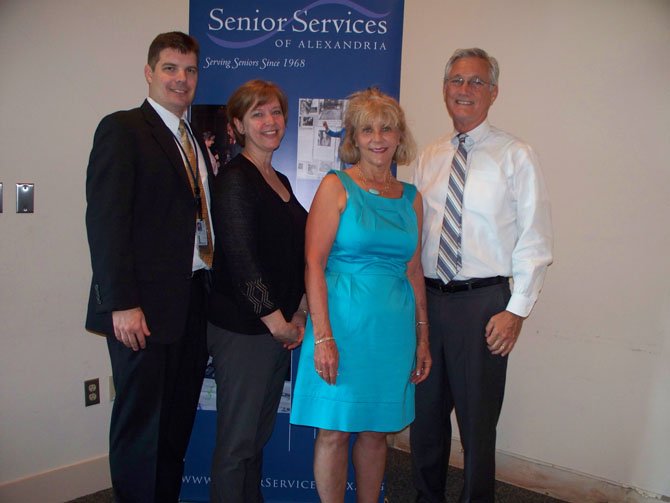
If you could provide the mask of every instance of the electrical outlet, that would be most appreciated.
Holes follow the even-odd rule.
[[[109,376],[109,400],[110,402],[114,401],[116,393],[115,392],[115,388],[112,376]]]
[[[84,382],[85,388],[85,405],[86,407],[100,403],[100,389],[99,378],[87,380]]]

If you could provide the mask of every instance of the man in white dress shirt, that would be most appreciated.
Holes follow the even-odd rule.
[[[464,455],[464,485],[459,502],[494,502],[496,428],[503,400],[508,356],[515,346],[524,320],[529,314],[540,292],[548,265],[552,262],[552,230],[548,195],[536,155],[529,145],[489,124],[486,114],[498,95],[499,64],[482,49],[457,49],[446,65],[442,93],[455,129],[427,147],[416,162],[414,182],[424,197],[424,211],[422,264],[426,278],[431,351],[433,362],[431,374],[416,390],[416,417],[410,433],[414,482],[418,493],[417,502],[443,503],[451,440],[450,414],[455,408]],[[446,274],[445,257],[450,253],[445,250],[445,210],[453,161],[461,141],[459,156],[465,171],[461,202],[454,218],[457,238],[451,273]]]

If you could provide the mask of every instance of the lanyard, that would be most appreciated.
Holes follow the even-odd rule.
[[[195,169],[191,164],[189,158],[184,149],[179,138],[173,133],[173,135],[186,163],[188,171],[192,178],[195,202],[198,210],[199,218],[203,219],[202,198],[200,192],[200,188],[197,176],[199,176],[199,158],[197,144],[188,124],[184,121],[188,137],[193,141],[191,141],[196,163]]]

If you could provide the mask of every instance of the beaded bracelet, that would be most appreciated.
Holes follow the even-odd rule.
[[[327,341],[335,340],[335,338],[333,337],[325,337],[315,341],[314,344],[317,345]]]

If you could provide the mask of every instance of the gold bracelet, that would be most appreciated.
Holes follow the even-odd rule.
[[[333,340],[334,342],[335,338],[333,337],[325,337],[314,341],[315,346],[324,342]]]

